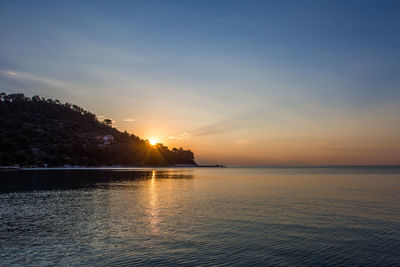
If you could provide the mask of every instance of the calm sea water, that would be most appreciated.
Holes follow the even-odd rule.
[[[245,265],[374,265],[400,266],[400,169],[365,169],[361,168],[329,169],[240,169],[230,168],[220,169],[197,168],[191,169],[95,170],[0,171],[0,265],[106,265],[110,266],[127,265]]]

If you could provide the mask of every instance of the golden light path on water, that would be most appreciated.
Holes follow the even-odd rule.
[[[156,171],[152,169],[152,175],[149,188],[150,204],[150,223],[152,230],[153,233],[157,233],[158,229],[157,225],[159,221],[159,216],[158,218],[159,212],[158,201],[157,197],[156,186]]]

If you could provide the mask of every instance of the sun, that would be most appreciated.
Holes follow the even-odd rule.
[[[148,139],[149,143],[153,146],[157,144],[159,142],[155,139],[153,138],[149,138],[151,139]]]

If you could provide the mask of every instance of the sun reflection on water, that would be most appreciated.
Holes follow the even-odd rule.
[[[153,170],[149,188],[150,206],[150,212],[149,216],[151,228],[152,228],[152,232],[156,233],[159,230],[157,225],[159,221],[159,210],[157,198],[156,185],[156,172],[157,171]]]

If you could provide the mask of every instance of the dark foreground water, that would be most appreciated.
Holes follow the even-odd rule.
[[[221,169],[196,168],[192,169],[121,170],[96,170],[0,171],[0,265],[105,265],[109,266],[128,265],[289,265],[374,265],[400,266],[400,169]]]

